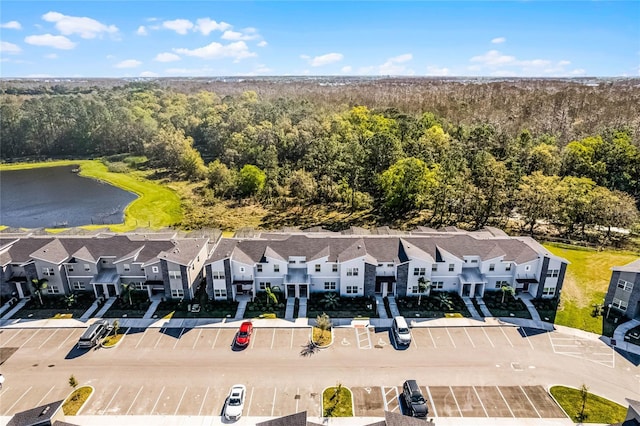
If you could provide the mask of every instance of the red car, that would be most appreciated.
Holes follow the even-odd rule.
[[[235,342],[237,346],[246,346],[249,344],[251,335],[253,330],[253,326],[251,322],[243,322],[241,325],[239,330],[236,336]]]

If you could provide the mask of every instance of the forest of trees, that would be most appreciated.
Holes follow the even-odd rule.
[[[3,81],[0,109],[0,155],[3,161],[38,158],[86,158],[123,154],[148,157],[149,166],[169,170],[175,178],[198,181],[217,198],[252,198],[266,205],[277,203],[336,204],[352,209],[372,209],[383,224],[420,214],[429,227],[453,225],[474,229],[487,225],[504,225],[508,218],[519,218],[523,230],[534,234],[539,223],[551,224],[562,235],[583,235],[591,229],[608,238],[612,227],[637,227],[640,198],[640,120],[637,109],[640,104],[639,81],[601,84],[597,87],[577,83],[533,81],[473,84],[433,82],[421,86],[411,80],[387,80],[330,87],[295,83],[296,93],[290,83],[254,83],[254,90],[246,90],[246,83],[235,85],[236,93],[224,85],[198,90],[182,90],[155,83],[130,83],[114,87],[68,88],[57,86],[24,89]]]

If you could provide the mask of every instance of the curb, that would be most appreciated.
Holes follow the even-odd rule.
[[[318,348],[323,349],[328,348],[333,345],[334,341],[334,328],[332,327],[330,332],[331,338],[330,342],[326,345],[316,345]],[[313,329],[318,327],[312,326],[310,332],[310,341],[314,343],[315,345],[315,342],[313,340]]]
[[[105,346],[104,341],[108,336],[107,336],[101,341],[100,345],[102,348],[109,349],[117,347],[124,339],[128,332],[130,328],[128,327],[126,331],[123,333],[118,333],[118,335],[122,335],[122,336],[115,344],[107,346]]]
[[[348,390],[351,396],[351,416],[337,417],[335,418],[342,418],[355,417],[355,408],[354,395],[352,391],[349,387],[343,385],[342,388]],[[324,393],[327,389],[331,388],[335,388],[338,386],[330,386],[325,388],[324,388],[322,392],[321,414],[320,418],[327,419],[330,418],[324,415],[325,411],[324,402]]]
[[[82,410],[87,404],[92,397],[95,391],[94,387],[90,385],[83,385],[78,388],[79,389],[85,387],[91,388],[91,392],[87,398],[79,408],[74,416],[79,416]],[[64,402],[68,401],[66,400],[78,389],[75,389],[65,398]]]

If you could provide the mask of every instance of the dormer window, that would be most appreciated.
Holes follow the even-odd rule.
[[[257,271],[257,272],[261,272],[263,271],[262,266],[262,264],[258,264],[256,265]]]

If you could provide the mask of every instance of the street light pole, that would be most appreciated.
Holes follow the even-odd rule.
[[[608,308],[606,317],[608,320],[610,310],[612,306],[611,302],[609,305],[608,303]]]

